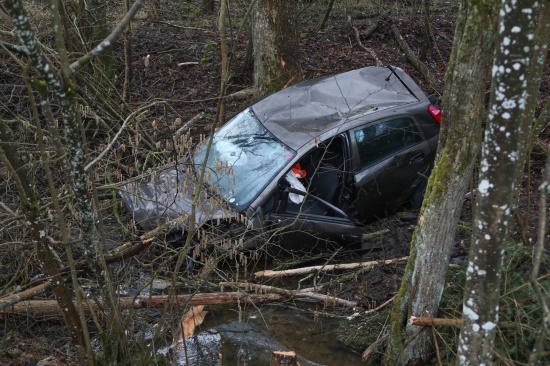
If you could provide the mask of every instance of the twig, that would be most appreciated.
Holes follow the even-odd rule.
[[[193,30],[198,30],[202,31],[209,32],[213,33],[213,31],[205,28],[194,27],[182,26],[168,22],[164,21],[154,21],[151,23],[162,24],[166,25],[180,29]]]
[[[140,108],[130,114],[124,121],[121,127],[114,137],[103,151],[91,162],[86,165],[85,171],[89,171],[89,169],[101,159],[112,147],[128,123],[130,121],[134,119],[138,113],[142,115],[148,112],[143,110],[158,104],[166,104],[162,101],[156,101]]]

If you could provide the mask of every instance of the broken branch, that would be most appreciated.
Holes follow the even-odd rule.
[[[352,269],[370,266],[382,265],[397,264],[406,262],[409,257],[404,257],[400,258],[380,261],[372,261],[355,263],[341,264],[317,266],[308,267],[293,269],[278,271],[268,270],[256,272],[254,275],[256,279],[263,278],[272,278],[287,277],[318,272],[328,272],[338,270],[343,270]]]
[[[357,302],[351,301],[328,295],[307,291],[282,289],[282,288],[245,282],[236,283],[234,282],[222,282],[218,285],[223,286],[232,286],[247,290],[253,290],[265,293],[273,293],[289,297],[300,298],[307,298],[322,301],[327,304],[331,303],[334,305],[341,305],[341,306],[353,308],[357,306]]]
[[[360,39],[360,37],[358,29],[352,24],[350,15],[349,17],[348,15],[348,22],[350,26],[354,31],[356,40],[359,46],[366,52],[375,60],[376,64],[376,66],[382,66],[382,63],[375,52],[370,48],[365,47],[362,43]],[[367,32],[368,34],[369,35],[375,31],[378,26],[378,21],[371,26]]]

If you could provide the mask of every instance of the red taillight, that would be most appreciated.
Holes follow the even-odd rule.
[[[442,115],[442,111],[437,107],[431,104],[428,107],[428,111],[433,118],[440,124],[441,123]]]

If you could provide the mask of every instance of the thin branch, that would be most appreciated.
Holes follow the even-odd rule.
[[[145,0],[136,0],[128,12],[121,21],[111,33],[98,45],[91,51],[70,65],[71,72],[75,72],[77,71],[89,63],[95,57],[101,54],[106,48],[111,46],[113,42],[117,40],[124,30],[130,23],[133,18],[138,11]]]
[[[370,266],[380,265],[397,264],[406,262],[409,257],[403,257],[394,259],[378,261],[373,261],[354,263],[341,264],[321,266],[316,266],[301,268],[279,271],[268,270],[256,272],[255,275],[256,279],[261,278],[273,278],[295,276],[295,275],[306,274],[320,271],[327,272],[337,270],[341,270],[352,269]]]
[[[91,162],[86,165],[85,170],[86,172],[102,158],[111,149],[118,138],[128,123],[130,121],[134,119],[138,113],[141,115],[147,112],[143,110],[158,104],[166,104],[163,102],[159,102],[157,101],[142,107],[136,110],[129,115],[124,121],[121,127],[111,141],[103,151]]]

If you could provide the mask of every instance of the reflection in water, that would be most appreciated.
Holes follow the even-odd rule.
[[[234,311],[213,311],[206,316],[205,322],[193,337],[180,344],[178,350],[173,352],[174,360],[174,365],[199,366],[213,366],[217,365],[230,366],[271,366],[271,351],[282,350],[287,351],[291,350],[296,352],[301,366],[350,366],[361,365],[360,355],[344,349],[341,343],[336,340],[336,329],[338,325],[338,320],[318,317],[316,321],[312,314],[296,310],[272,306],[263,308],[260,312],[245,314],[243,322],[235,321],[238,317]]]

